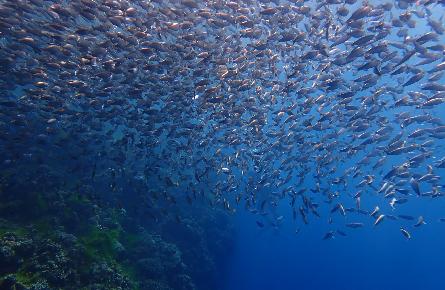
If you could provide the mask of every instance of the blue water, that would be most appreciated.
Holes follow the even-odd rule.
[[[375,290],[420,289],[424,290],[445,289],[445,282],[442,278],[445,258],[445,223],[439,221],[445,214],[445,203],[443,199],[411,197],[409,203],[397,206],[394,211],[388,205],[389,200],[370,191],[362,197],[362,207],[370,211],[378,204],[388,214],[407,214],[416,217],[413,221],[398,220],[394,221],[387,219],[381,224],[375,227],[373,218],[349,213],[344,217],[337,213],[332,215],[333,219],[332,224],[328,224],[328,215],[323,215],[319,218],[311,218],[309,225],[303,225],[300,215],[293,222],[288,200],[283,201],[277,211],[277,215],[284,215],[283,223],[276,229],[272,227],[259,228],[256,224],[256,220],[263,220],[257,215],[252,215],[241,209],[233,216],[237,231],[237,240],[234,252],[230,261],[227,290],[241,290],[250,289],[254,290],[279,289],[283,290],[310,289]],[[347,236],[336,235],[333,240],[323,240],[325,233],[340,228]],[[345,229],[344,224],[357,221],[365,223],[364,228],[354,229]],[[418,228],[413,227],[419,215],[425,215],[427,224]],[[410,231],[412,238],[408,241],[400,232],[401,225]],[[344,199],[349,206],[354,207],[351,198],[347,195]],[[328,213],[332,205],[320,205],[324,208],[321,212]],[[444,179],[444,169],[434,171]],[[354,166],[353,162],[345,164],[345,167]],[[385,165],[383,172],[386,173],[390,168]],[[427,170],[421,167],[418,172]],[[306,188],[312,188],[309,183]]]
[[[445,258],[444,244],[445,240],[445,224],[437,224],[437,220],[432,220],[435,226],[426,225],[412,232],[413,238],[407,241],[398,230],[399,222],[387,222],[374,229],[370,220],[363,229],[348,230],[347,236],[325,241],[321,239],[329,228],[325,220],[302,228],[297,235],[291,229],[295,227],[291,221],[284,223],[280,231],[255,228],[255,218],[241,211],[236,217],[238,239],[230,264],[227,290],[255,290],[278,289],[285,290],[306,289],[315,290],[319,289],[372,290],[422,289],[423,290],[444,289],[443,270]],[[443,204],[439,207],[434,206],[435,200],[420,202],[413,205],[428,208],[429,213],[435,215],[443,214],[445,209]]]
[[[377,196],[376,192],[368,191],[362,197],[362,208],[372,211],[377,204],[387,214],[407,214],[416,217],[413,221],[398,220],[394,221],[386,219],[383,223],[374,228],[374,218],[349,213],[344,217],[339,214],[333,214],[333,222],[329,224],[327,215],[311,219],[309,225],[304,225],[298,213],[297,221],[293,221],[288,199],[281,202],[276,215],[284,215],[283,223],[276,229],[272,227],[259,228],[255,223],[262,218],[247,213],[241,208],[234,216],[237,232],[237,238],[235,250],[230,259],[226,290],[268,290],[272,289],[289,290],[301,289],[306,290],[386,290],[411,289],[428,290],[445,289],[444,271],[445,251],[445,223],[439,221],[445,214],[445,203],[443,199],[417,198],[410,197],[410,202],[397,206],[395,211],[388,206],[389,200]],[[372,172],[378,178],[389,171],[392,165],[401,164],[407,156],[389,156],[389,160],[380,172]],[[345,188],[333,186],[332,191],[339,190],[346,196],[340,199],[351,207],[355,207],[347,193],[353,195],[358,189],[351,185]],[[395,113],[411,111],[413,116],[422,112],[413,108],[404,107],[381,114],[392,120]],[[410,30],[410,35],[420,35],[432,30],[421,20],[415,28]],[[421,113],[431,113],[445,122],[445,106],[440,106],[432,110],[425,110]],[[323,240],[325,233],[340,228],[347,236],[336,235],[333,240]],[[433,161],[445,155],[444,140],[437,140],[435,149],[442,147],[433,157]],[[344,169],[354,166],[365,154],[360,154],[340,166]],[[363,222],[365,227],[357,229],[345,229],[342,225],[349,222]],[[427,224],[418,228],[413,227],[419,215],[425,215]],[[385,76],[378,83],[395,85],[397,77]],[[313,180],[308,176],[301,188],[314,188]],[[400,226],[410,231],[412,238],[408,241],[400,231]],[[420,91],[421,82],[404,90],[404,94],[409,91]],[[437,20],[444,12],[440,9],[433,9],[433,15]],[[406,133],[429,125],[411,125]],[[445,169],[435,169],[435,173],[445,179]],[[425,164],[413,171],[426,173]],[[332,205],[325,207],[321,212],[328,213]],[[392,136],[398,134],[397,125],[392,124],[395,129]],[[423,66],[426,70],[434,64]],[[365,91],[361,95],[371,94]],[[381,187],[379,181],[376,186]]]

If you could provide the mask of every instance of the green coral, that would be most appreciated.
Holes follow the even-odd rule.
[[[98,289],[173,290],[216,289],[213,285],[200,284],[199,279],[208,280],[213,269],[214,259],[209,250],[216,250],[224,239],[216,222],[207,220],[202,217],[184,217],[180,221],[167,217],[156,224],[140,220],[120,209],[97,205],[94,198],[88,198],[86,194],[80,194],[61,190],[43,193],[24,191],[16,196],[10,194],[0,206],[0,242],[3,237],[14,235],[17,243],[32,241],[32,249],[18,250],[12,249],[14,261],[22,261],[13,265],[12,269],[1,273],[0,282],[7,277],[19,285],[30,287],[43,283],[48,283],[46,289]],[[207,244],[216,237],[217,241]],[[208,232],[209,227],[216,230]]]
[[[89,234],[85,236],[80,238],[81,244],[85,247],[85,251],[87,255],[92,261],[99,260],[105,260],[108,262],[114,262],[116,258],[116,254],[114,246],[119,237],[120,231],[116,230],[100,229],[95,227],[91,229]]]
[[[17,236],[24,236],[26,235],[28,231],[25,228],[11,224],[8,225],[2,221],[0,221],[0,238],[2,238],[5,234],[12,233]]]
[[[18,283],[22,284],[25,286],[29,287],[33,284],[39,280],[39,275],[35,273],[30,272],[26,272],[28,271],[21,269],[23,270],[19,270],[15,275],[15,277]]]

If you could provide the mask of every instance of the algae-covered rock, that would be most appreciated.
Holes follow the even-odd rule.
[[[16,276],[12,274],[10,274],[0,279],[0,290],[8,290],[12,289],[21,290],[27,290],[28,288],[17,280]]]
[[[13,195],[9,195],[8,206],[16,208],[19,203],[35,208],[25,215],[19,217],[13,216],[13,223],[7,211],[0,212],[0,289],[49,290],[57,289],[72,290],[103,290],[107,289],[137,290],[141,289],[160,290],[217,290],[216,285],[209,282],[215,277],[216,269],[215,264],[217,259],[214,252],[222,252],[227,241],[227,227],[218,225],[217,217],[196,211],[201,216],[187,216],[161,215],[155,211],[151,211],[142,218],[139,213],[103,204],[99,206],[96,200],[86,195],[67,191],[46,192],[41,197],[39,193],[32,194],[29,192],[19,197],[27,200],[15,201]]]
[[[91,285],[92,289],[131,289],[131,282],[113,266],[105,262],[98,263],[94,263],[91,267],[91,274],[90,278],[95,283]]]

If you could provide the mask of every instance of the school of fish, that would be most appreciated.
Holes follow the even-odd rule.
[[[0,0],[0,138],[2,170],[35,161],[42,167],[75,159],[80,166],[71,169],[88,184],[101,177],[109,178],[109,191],[126,190],[117,178],[124,175],[137,183],[148,204],[165,202],[169,204],[199,200],[231,212],[244,209],[257,216],[257,227],[279,227],[287,217],[279,208],[290,208],[290,218],[297,224],[309,224],[314,219],[325,219],[330,223],[338,216],[343,216],[344,225],[326,233],[325,240],[365,226],[377,227],[390,221],[410,221],[411,225],[395,226],[409,240],[413,230],[430,222],[421,216],[405,215],[402,210],[405,204],[420,199],[438,199],[444,197],[445,147],[445,41],[443,19],[445,4],[443,0],[407,0],[385,1],[329,0],[320,1],[270,0]],[[420,23],[429,30],[417,29]],[[371,195],[374,203],[366,202]]]

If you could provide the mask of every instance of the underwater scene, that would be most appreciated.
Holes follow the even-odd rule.
[[[445,290],[445,0],[0,0],[0,290],[111,290]]]

